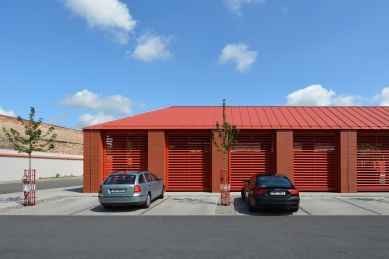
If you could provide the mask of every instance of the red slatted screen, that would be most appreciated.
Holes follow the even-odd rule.
[[[299,189],[305,191],[335,191],[337,187],[336,182],[336,167],[335,144],[335,135],[332,133],[294,133],[294,185]]]
[[[357,191],[389,191],[389,134],[373,134],[359,133],[358,131],[357,140]]]
[[[242,181],[245,179],[249,179],[253,173],[274,173],[273,160],[273,133],[267,133],[262,134],[254,133],[247,133],[241,132],[238,136],[237,148],[230,153],[230,168],[229,170],[230,174],[231,190],[236,191],[241,189],[243,185]]]
[[[115,133],[107,133],[105,136],[105,178],[110,174],[115,171],[120,171],[147,170],[148,166],[148,138],[147,134],[137,134]]]
[[[211,164],[210,141],[210,134],[168,134],[168,155],[167,190],[196,191],[207,191],[211,190]]]

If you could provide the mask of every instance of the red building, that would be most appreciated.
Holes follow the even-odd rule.
[[[287,175],[301,191],[333,191],[340,192],[379,191],[389,191],[389,107],[312,107],[272,106],[268,107],[256,106],[234,106],[226,107],[227,121],[240,129],[237,147],[230,155],[228,162],[231,186],[231,190],[240,190],[243,180],[253,173],[273,172]],[[162,109],[84,128],[84,192],[97,192],[99,186],[108,174],[114,171],[147,169],[164,179],[167,191],[205,191],[220,192],[220,170],[224,168],[223,161],[223,154],[217,151],[211,140],[211,131],[216,132],[216,121],[222,123],[222,107],[168,107]]]

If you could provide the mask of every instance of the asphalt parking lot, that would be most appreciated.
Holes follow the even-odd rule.
[[[239,193],[232,193],[231,198],[231,206],[219,206],[219,194],[215,193],[195,192],[167,192],[164,199],[158,199],[152,202],[150,208],[144,209],[136,206],[120,207],[114,207],[108,210],[104,209],[99,203],[97,198],[97,194],[82,193],[82,186],[68,188],[61,188],[37,191],[37,205],[24,207],[20,205],[24,202],[21,193],[0,194],[0,215],[56,215],[121,216],[142,215],[146,216],[151,215],[216,215],[249,216],[273,215],[286,216],[347,215],[389,215],[389,193],[365,193],[351,194],[329,193],[301,193],[300,211],[293,213],[283,210],[263,210],[255,212],[249,212],[245,201],[241,199]]]

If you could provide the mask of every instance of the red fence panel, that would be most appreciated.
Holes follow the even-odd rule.
[[[231,152],[229,162],[230,166],[229,173],[230,171],[231,190],[236,191],[240,190],[242,188],[244,179],[249,179],[252,174],[257,173],[273,173],[274,171],[273,137],[273,133],[249,133],[241,132],[238,136],[236,149]]]
[[[167,190],[198,191],[207,191],[211,190],[211,158],[210,145],[211,143],[210,134],[186,134],[177,133],[173,134],[168,134],[168,147]]]
[[[147,170],[148,166],[148,138],[147,134],[114,133],[107,133],[105,136],[105,161],[104,178],[113,172],[118,171],[130,171]]]
[[[389,191],[389,134],[381,133],[362,133],[358,132],[357,139],[357,191]]]
[[[294,133],[294,185],[299,189],[305,191],[333,191],[337,190],[335,144],[335,133]]]

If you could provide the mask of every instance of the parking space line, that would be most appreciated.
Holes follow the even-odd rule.
[[[74,215],[81,212],[95,208],[101,205],[95,205],[97,206],[92,206],[85,209],[83,209],[79,211],[73,213],[67,214],[70,215]]]
[[[308,214],[309,215],[313,215],[307,211],[300,206],[299,205],[299,209]]]
[[[383,215],[379,213],[365,208],[354,204],[343,200],[339,199],[335,197],[332,197],[335,199],[346,203],[354,206],[368,211],[374,213],[378,215]]]
[[[162,203],[169,199],[169,197],[167,197],[167,198],[162,200],[161,202],[150,208],[149,208],[145,211],[138,215],[142,215],[147,212],[156,207]]]

